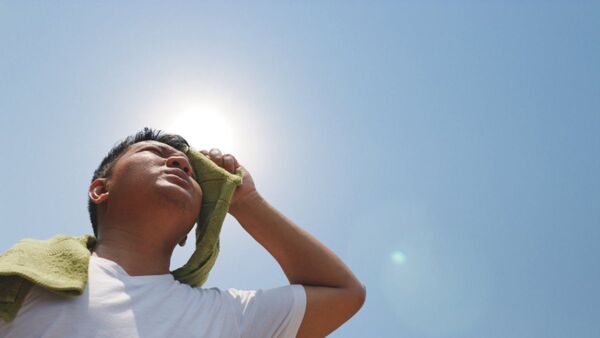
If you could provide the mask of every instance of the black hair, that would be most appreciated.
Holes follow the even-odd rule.
[[[94,172],[90,183],[99,178],[110,178],[114,166],[118,160],[126,151],[130,146],[138,142],[154,140],[168,145],[180,151],[184,152],[191,145],[180,135],[164,133],[163,131],[145,127],[144,129],[133,135],[128,136],[124,139],[116,143]],[[88,197],[88,210],[94,234],[97,239],[98,235],[97,205]]]

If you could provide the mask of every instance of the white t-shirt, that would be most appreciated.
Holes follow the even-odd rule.
[[[34,285],[28,294],[15,319],[11,322],[6,323],[0,319],[0,337],[42,337],[46,338],[91,337],[123,338],[138,337],[176,338],[181,337],[250,337],[255,338],[278,337],[295,337],[304,315],[306,304],[306,295],[302,285],[291,285],[270,289],[246,291],[234,289],[223,290],[216,288],[193,288],[178,281],[170,274],[139,276],[129,276],[123,268],[114,261],[91,255],[88,273],[88,283],[82,295],[72,298],[61,296]]]

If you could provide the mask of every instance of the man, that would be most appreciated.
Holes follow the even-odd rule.
[[[340,326],[360,309],[365,299],[365,288],[336,255],[317,240],[279,212],[260,195],[249,172],[230,154],[223,154],[216,148],[200,151],[222,168],[234,174],[239,167],[244,182],[234,192],[228,211],[252,237],[275,258],[288,278],[290,285],[271,289],[253,291],[194,288],[176,281],[170,273],[170,259],[176,244],[182,244],[195,223],[201,207],[202,192],[187,157],[182,151],[188,143],[181,137],[145,128],[133,136],[129,136],[110,151],[95,172],[88,190],[90,217],[97,243],[90,257],[87,285],[83,295],[73,298],[61,297],[36,286],[32,289],[15,320],[7,325],[0,325],[0,336],[67,337],[324,337]]]

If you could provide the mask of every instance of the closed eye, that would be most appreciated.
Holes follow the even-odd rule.
[[[155,148],[148,148],[147,150],[153,151],[154,152],[162,156],[163,155],[161,151],[159,149]]]
[[[150,148],[146,148],[143,150],[148,150],[153,152],[159,155],[159,156],[164,157],[163,153],[159,148],[149,147]],[[195,180],[196,178],[196,176],[192,168],[192,173],[188,174],[190,176]],[[187,175],[187,172],[186,173]]]

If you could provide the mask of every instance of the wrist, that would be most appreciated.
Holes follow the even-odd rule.
[[[253,191],[245,196],[234,204],[230,204],[228,212],[237,219],[239,215],[240,216],[247,212],[252,210],[261,203],[264,199],[257,191]]]

